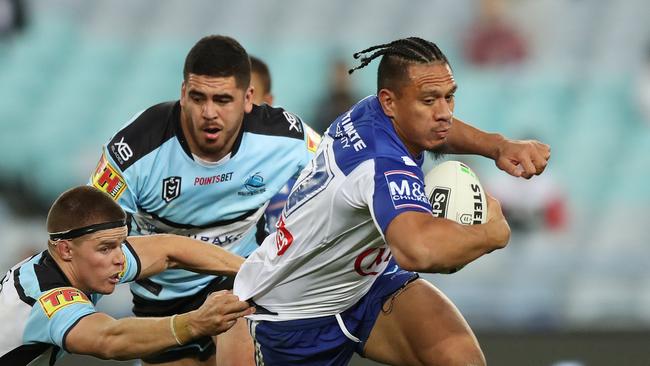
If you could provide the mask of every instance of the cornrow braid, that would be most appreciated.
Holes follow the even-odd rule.
[[[376,45],[353,54],[354,59],[360,59],[360,65],[349,70],[348,73],[351,74],[356,70],[363,68],[368,65],[371,61],[380,56],[395,56],[404,60],[419,63],[426,63],[438,61],[449,63],[446,57],[435,43],[423,39],[418,37],[411,37],[403,39],[399,39],[386,44]]]

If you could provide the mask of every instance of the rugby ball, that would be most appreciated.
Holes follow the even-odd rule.
[[[447,161],[438,165],[425,175],[425,192],[432,206],[433,216],[449,219],[465,225],[485,223],[487,218],[487,203],[484,189],[475,173],[464,163],[457,161]],[[442,273],[453,273],[463,268],[462,266]]]
[[[464,163],[457,161],[447,161],[438,165],[425,175],[425,191],[432,206],[433,216],[450,219],[464,225],[485,223],[487,218],[487,204],[484,190],[476,174]]]

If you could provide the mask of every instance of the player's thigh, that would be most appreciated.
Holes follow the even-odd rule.
[[[364,350],[365,357],[392,365],[485,365],[485,360],[475,336],[467,323],[455,306],[442,292],[423,279],[418,279],[386,300],[367,341]]]
[[[226,332],[212,338],[216,345],[216,355],[217,365],[222,366],[255,366],[254,353],[254,346],[252,338],[249,332],[247,323],[244,318],[239,318],[234,326]]]
[[[147,366],[216,366],[216,360],[215,355],[213,355],[204,361],[202,361],[196,358],[186,358],[168,362],[160,363],[155,363],[153,364],[142,361],[142,365]]]

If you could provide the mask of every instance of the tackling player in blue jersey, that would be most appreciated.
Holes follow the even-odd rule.
[[[132,218],[131,234],[172,233],[193,237],[221,247],[245,257],[255,249],[265,236],[263,215],[270,199],[308,163],[321,138],[292,113],[266,105],[253,105],[253,90],[250,86],[251,68],[248,54],[236,40],[223,36],[208,36],[197,42],[186,57],[179,100],[155,105],[138,114],[113,136],[104,147],[102,156],[90,183],[107,193],[117,201]],[[134,296],[134,313],[139,316],[163,316],[196,308],[208,294],[216,290],[232,288],[232,278],[200,275],[180,270],[171,270],[132,285],[131,289]],[[227,333],[218,337],[216,357],[220,364],[253,365],[253,344],[243,321]],[[215,365],[215,347],[212,339],[207,337],[147,359],[146,363],[172,363],[179,360],[197,365]]]
[[[447,59],[434,43],[413,37],[369,48],[355,55],[361,58],[361,68],[380,55],[377,94],[363,99],[330,125],[309,167],[302,171],[288,198],[275,233],[268,236],[260,247],[247,258],[235,280],[234,293],[257,306],[257,312],[250,316],[250,331],[256,342],[257,365],[346,365],[354,353],[391,365],[485,365],[485,360],[474,334],[456,308],[440,291],[411,271],[436,272],[458,267],[507,244],[510,232],[497,201],[489,197],[487,223],[479,225],[461,225],[453,221],[434,217],[424,190],[422,166],[425,150],[440,153],[474,153],[494,159],[498,166],[513,175],[528,178],[543,171],[550,156],[549,146],[535,141],[511,141],[497,134],[486,134],[453,118],[455,82]]]
[[[216,294],[206,300],[198,310],[165,318],[147,319],[128,318],[117,320],[95,310],[95,305],[101,296],[112,293],[117,283],[128,282],[173,268],[183,268],[215,274],[235,274],[243,259],[220,248],[181,236],[165,235],[127,237],[126,216],[123,210],[105,194],[92,187],[82,186],[65,192],[53,203],[47,218],[47,228],[49,232],[48,249],[14,266],[0,281],[0,322],[3,327],[3,334],[0,338],[0,365],[52,365],[66,352],[91,355],[107,359],[127,359],[147,356],[175,345],[184,344],[195,338],[218,334],[230,328],[237,318],[252,312],[248,304],[225,292]]]

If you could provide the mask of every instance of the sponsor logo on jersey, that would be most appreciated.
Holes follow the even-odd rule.
[[[167,203],[171,202],[171,201],[180,196],[181,190],[181,183],[182,179],[178,176],[171,176],[163,179],[162,184],[162,199]]]
[[[240,233],[236,234],[229,234],[218,236],[193,235],[188,235],[189,237],[209,243],[216,245],[222,246],[227,245],[234,243],[238,241],[243,237],[244,233]]]
[[[227,172],[229,173],[225,173],[217,175],[205,177],[195,177],[194,184],[194,186],[200,186],[213,184],[225,182],[230,181],[232,178],[233,172]]]
[[[429,202],[424,189],[424,185],[416,174],[408,171],[398,170],[392,170],[384,173],[390,193],[390,196],[395,209],[401,209],[411,207],[429,209]]]
[[[279,256],[283,255],[286,251],[291,245],[293,241],[293,236],[290,231],[286,228],[285,223],[285,217],[281,216],[276,225],[275,244],[276,244],[277,254]]]
[[[339,123],[337,123],[336,128],[335,136],[340,142],[343,148],[353,147],[355,151],[359,151],[363,149],[367,146],[365,142],[361,137],[357,131],[351,119],[351,110],[344,115]]]
[[[93,186],[102,191],[110,195],[114,200],[118,200],[123,191],[128,187],[125,181],[115,168],[113,168],[103,153],[102,156],[97,166],[92,179]]]
[[[120,164],[122,164],[130,159],[134,155],[129,145],[125,141],[123,136],[120,140],[112,144],[111,149],[114,154],[118,159]]]
[[[289,131],[294,130],[298,132],[298,133],[302,133],[302,124],[300,118],[290,112],[284,111],[283,114],[289,124]]]
[[[357,256],[354,264],[355,272],[362,276],[377,275],[382,268],[383,263],[388,262],[392,256],[391,252],[384,247],[379,248],[371,248],[367,249]]]
[[[62,287],[60,288],[56,288],[44,294],[39,297],[39,303],[43,309],[46,315],[50,318],[59,310],[69,305],[77,303],[85,303],[90,304],[91,302],[83,292],[75,288],[69,287]]]
[[[443,187],[434,187],[430,198],[430,202],[432,206],[432,212],[435,217],[446,218],[449,199],[450,197],[450,189]]]
[[[307,139],[306,141],[308,150],[315,153],[321,141],[321,136],[307,125],[305,125]]]
[[[238,192],[238,195],[249,196],[259,194],[265,192],[266,190],[264,179],[260,172],[256,172],[249,177],[244,181],[244,186],[245,190]]]

